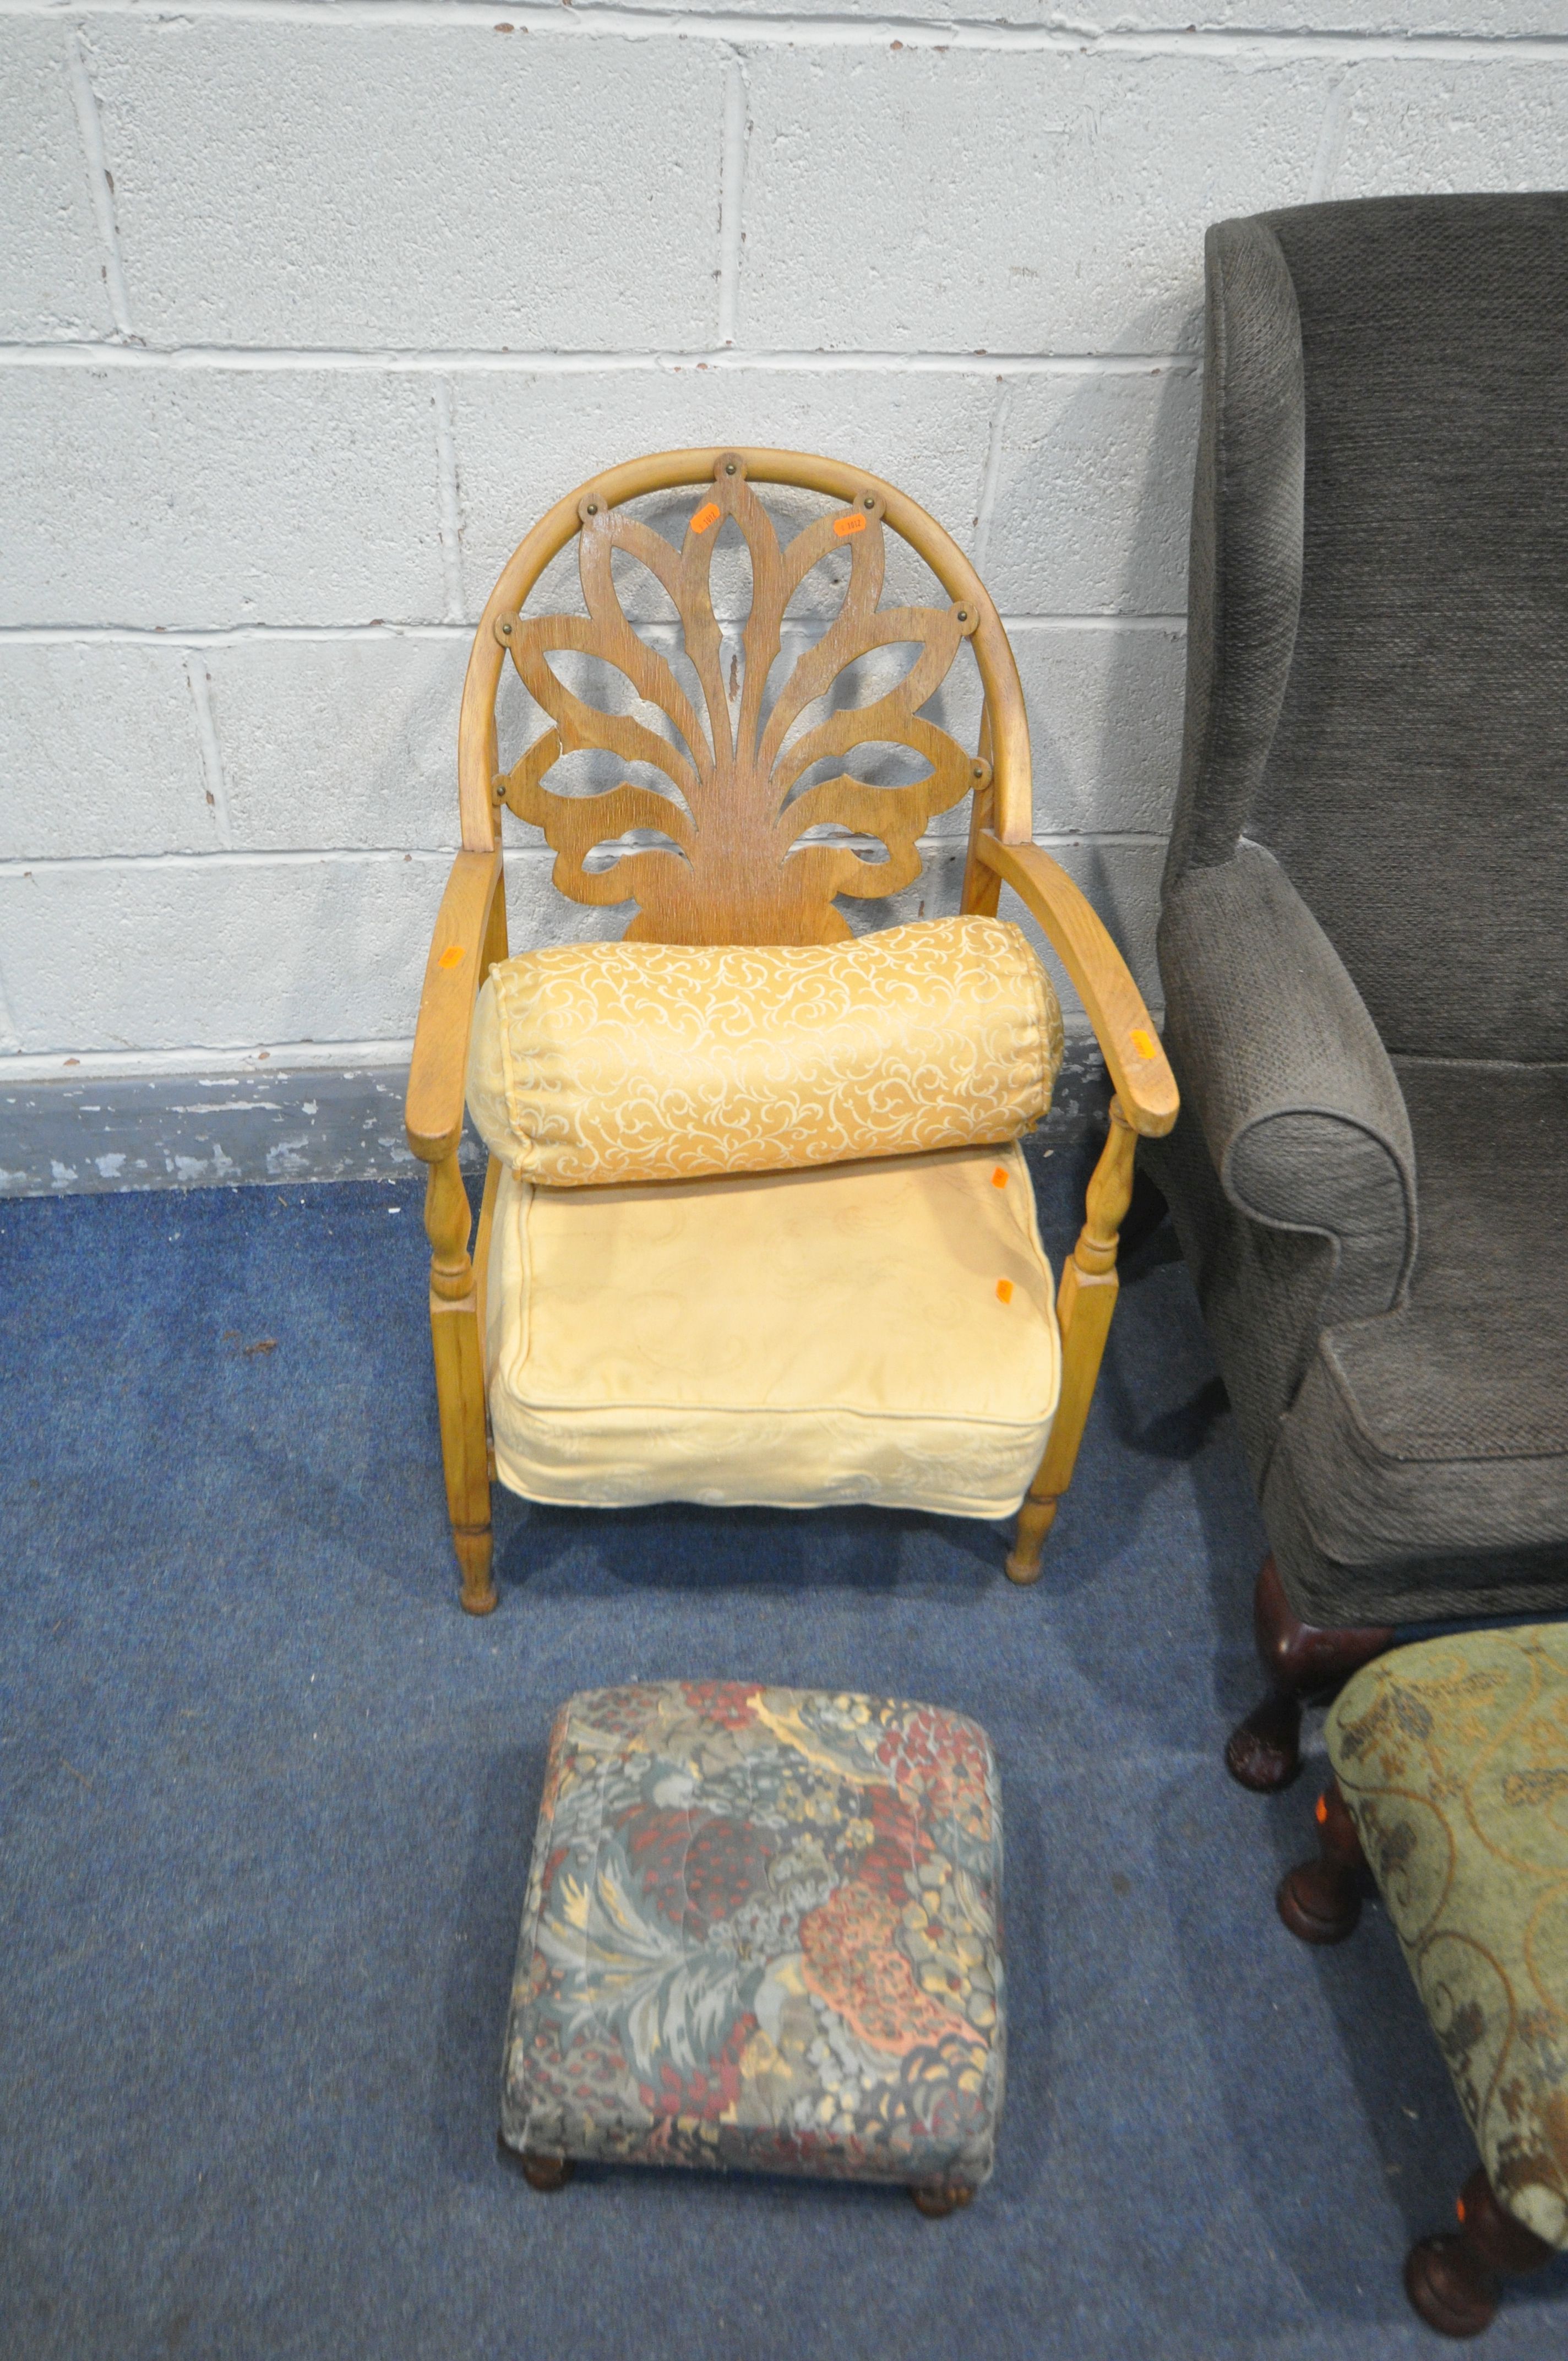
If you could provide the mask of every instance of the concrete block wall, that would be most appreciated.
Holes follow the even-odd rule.
[[[395,1116],[429,925],[456,834],[452,748],[466,641],[495,572],[541,507],[602,465],[663,445],[765,442],[834,451],[901,482],[971,549],[1014,633],[1031,707],[1038,836],[1084,879],[1157,999],[1151,927],[1180,731],[1187,513],[1198,398],[1202,229],[1219,216],[1330,195],[1562,185],[1568,177],[1568,21],[1541,0],[1104,0],[1069,18],[1044,0],[900,0],[893,16],[827,0],[528,5],[489,0],[0,0],[0,1189],[389,1169],[402,1152]],[[521,831],[509,865],[515,942],[621,923],[559,903]],[[952,840],[935,829],[922,900],[940,909],[957,895]]]

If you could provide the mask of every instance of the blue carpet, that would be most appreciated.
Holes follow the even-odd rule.
[[[1342,1950],[1315,1954],[1287,1938],[1271,1907],[1279,1870],[1306,1849],[1312,1783],[1266,1804],[1228,1783],[1219,1755],[1228,1720],[1252,1696],[1247,1600],[1263,1539],[1185,1275],[1163,1234],[1134,1258],[1079,1477],[1033,1593],[1003,1578],[1003,1532],[974,1523],[873,1513],[499,1510],[499,1612],[474,1622],[456,1609],[428,1378],[421,1221],[412,1186],[345,1186],[12,1202],[2,1206],[4,1641],[0,2346],[8,2356],[597,2361],[898,2356],[898,2361],[1351,2361],[1441,2349],[1406,2311],[1398,2273],[1409,2238],[1442,2224],[1475,2155],[1381,1912]],[[538,2197],[495,2154],[499,2039],[550,1716],[579,1686],[677,1674],[856,1686],[961,1707],[991,1729],[1003,1774],[1012,2047],[997,2176],[967,2214],[930,2224],[897,2192],[584,2169],[564,2195]],[[1484,2349],[1499,2361],[1568,2350],[1568,2265],[1513,2289]],[[1039,1168],[1052,1253],[1070,1240],[1076,1158]]]

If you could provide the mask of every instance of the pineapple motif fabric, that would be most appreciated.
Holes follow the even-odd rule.
[[[977,2188],[990,2174],[1003,2081],[1004,2020],[1000,1919],[1001,1820],[996,1766],[986,1733],[971,1720],[930,1706],[744,1684],[669,1683],[584,1692],[562,1708],[552,1737],[505,2051],[502,2131],[512,2147],[547,2155]]]

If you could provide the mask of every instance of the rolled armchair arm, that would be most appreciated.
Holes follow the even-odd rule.
[[[1416,1252],[1417,1226],[1415,1154],[1408,1113],[1391,1062],[1355,985],[1317,921],[1271,854],[1245,840],[1223,864],[1190,868],[1168,892],[1157,940],[1167,998],[1166,1033],[1187,1101],[1227,1196],[1241,1212],[1272,1228],[1326,1235],[1337,1249],[1326,1318],[1363,1317],[1391,1309],[1402,1297]]]
[[[1083,1001],[1127,1122],[1135,1133],[1157,1137],[1171,1130],[1180,1105],[1175,1081],[1147,1010],[1119,950],[1091,904],[1063,868],[1036,845],[1003,842],[987,829],[975,840],[979,862],[1013,888],[1043,930]]]
[[[501,853],[499,849],[488,852],[461,851],[455,856],[435,923],[422,994],[406,1099],[406,1132],[414,1155],[425,1163],[438,1163],[456,1150],[463,1131],[468,1042],[476,997],[489,963],[507,956]]]

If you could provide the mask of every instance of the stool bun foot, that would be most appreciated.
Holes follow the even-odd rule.
[[[1498,2307],[1505,2276],[1527,2273],[1551,2260],[1554,2250],[1503,2209],[1482,2169],[1465,2183],[1457,2202],[1458,2232],[1420,2240],[1408,2253],[1404,2274],[1406,2291],[1413,2308],[1427,2325],[1452,2338],[1478,2335],[1489,2325]]]
[[[1450,2234],[1427,2238],[1413,2245],[1407,2257],[1404,2271],[1405,2290],[1415,2312],[1430,2328],[1453,2338],[1466,2338],[1481,2334],[1495,2317],[1501,2293],[1501,2279],[1469,2252],[1459,2236]]]
[[[961,2185],[939,2186],[912,2185],[909,2192],[916,2208],[925,2217],[932,2219],[942,2218],[971,2203],[974,2191],[970,2187]]]
[[[533,2154],[524,2151],[521,2157],[522,2171],[530,2186],[541,2194],[560,2191],[573,2177],[576,2166],[571,2158]]]
[[[1315,1945],[1332,1945],[1353,1934],[1362,1911],[1362,1887],[1368,1872],[1356,1829],[1336,1780],[1332,1780],[1316,1805],[1320,1848],[1319,1859],[1303,1861],[1288,1872],[1277,1892],[1277,1905],[1283,1923],[1299,1940]]]

